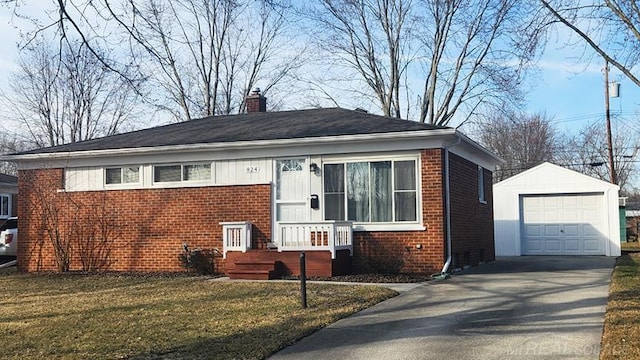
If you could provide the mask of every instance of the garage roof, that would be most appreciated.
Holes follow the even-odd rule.
[[[544,192],[544,188],[548,188],[549,192],[557,193],[564,192],[604,191],[606,189],[620,189],[617,185],[553,164],[548,162],[545,162],[541,164],[498,183],[494,184],[494,188],[518,186],[525,186],[524,191],[536,189],[540,192]]]

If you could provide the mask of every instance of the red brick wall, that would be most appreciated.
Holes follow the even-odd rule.
[[[392,266],[399,265],[398,258],[401,262],[401,271],[408,273],[430,274],[440,270],[444,262],[444,209],[443,196],[444,190],[442,169],[443,161],[443,149],[430,149],[421,151],[422,167],[421,165],[422,203],[423,223],[427,230],[421,231],[404,231],[354,232],[354,255],[353,264],[355,272],[362,272],[371,271],[373,267],[386,264]],[[421,249],[415,248],[418,244],[422,245]]]
[[[478,165],[473,163],[454,154],[450,154],[450,161],[451,171],[450,175],[451,213],[451,226],[453,266],[461,268],[467,265],[474,266],[481,262],[491,261],[495,259],[493,218],[492,172],[484,168],[484,195],[485,203],[479,202],[478,183]]]
[[[57,269],[51,243],[43,229],[39,210],[44,203],[56,206],[60,216],[60,227],[66,235],[75,224],[69,224],[80,213],[85,214],[88,208],[95,213],[107,214],[116,234],[111,245],[110,264],[106,270],[121,271],[182,271],[178,257],[182,250],[182,244],[187,243],[190,248],[217,249],[222,252],[222,228],[219,222],[238,221],[253,221],[254,247],[262,248],[271,236],[271,185],[126,190],[120,191],[58,192],[63,186],[63,169],[45,169],[21,172],[19,186],[20,197],[19,214],[20,239],[18,243],[19,271],[53,271]],[[72,251],[71,270],[81,270],[80,260],[76,252]],[[216,257],[216,269],[223,269],[222,257]]]
[[[217,249],[222,252],[222,235],[220,222],[237,221],[253,221],[253,248],[264,248],[271,237],[271,186],[267,185],[125,190],[120,191],[58,192],[63,186],[63,169],[45,169],[21,172],[19,178],[19,217],[20,239],[18,243],[19,269],[23,271],[56,271],[56,264],[51,244],[42,228],[42,221],[38,210],[43,203],[56,205],[59,209],[62,230],[74,229],[73,219],[89,211],[107,215],[116,232],[111,248],[109,270],[120,271],[182,271],[178,257],[185,242],[190,248]],[[402,272],[428,274],[439,271],[445,261],[443,160],[443,149],[428,149],[421,152],[422,220],[426,229],[421,231],[394,231],[354,232],[354,249],[353,268],[355,272],[365,272],[381,266],[396,267]],[[469,264],[476,265],[480,260],[489,261],[494,258],[491,173],[485,170],[485,196],[487,204],[479,204],[477,190],[477,165],[451,154],[451,196],[453,252],[458,254],[459,262],[463,261],[467,252]],[[71,270],[81,270],[80,258],[74,253],[71,263]],[[225,269],[220,256],[216,257],[216,270]]]

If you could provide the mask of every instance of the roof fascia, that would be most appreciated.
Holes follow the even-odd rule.
[[[296,139],[269,140],[153,147],[37,154],[9,155],[0,158],[18,163],[18,169],[81,167],[85,166],[124,165],[131,164],[185,161],[185,156],[190,161],[224,160],[246,158],[282,157],[300,155],[322,155],[373,152],[401,151],[434,148],[442,148],[452,141],[458,138],[462,139],[462,144],[451,149],[454,153],[471,160],[488,169],[492,169],[502,160],[458,131],[449,128],[432,130],[358,135],[350,135]]]
[[[77,158],[90,158],[112,156],[123,156],[142,155],[171,152],[197,152],[211,150],[225,150],[279,147],[312,144],[359,143],[363,142],[400,139],[425,138],[444,136],[455,134],[455,129],[436,129],[434,130],[412,131],[385,133],[333,136],[269,140],[260,140],[181,145],[158,146],[154,147],[125,148],[101,150],[75,151],[48,153],[4,155],[0,157],[0,161],[20,162],[34,160],[49,160]]]

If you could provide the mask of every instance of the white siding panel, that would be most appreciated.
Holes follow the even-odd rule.
[[[65,170],[65,189],[68,191],[80,191],[99,190],[103,188],[103,172],[102,168],[92,167],[80,167],[78,168],[69,168]]]
[[[78,187],[79,178],[81,174],[80,173],[79,169],[67,169],[65,172],[65,189],[68,191],[75,191]]]
[[[273,171],[271,159],[262,158],[258,159],[230,160],[214,162],[211,185],[238,185],[263,184],[272,182],[272,177]],[[77,167],[65,169],[65,189],[68,191],[93,191],[105,189],[104,180],[104,168],[100,167]],[[119,187],[110,185],[109,189],[113,189],[134,188],[138,187],[145,188],[150,188],[154,187],[153,180],[153,164],[141,165],[141,183],[136,185]]]
[[[271,159],[266,159],[244,159],[236,160],[216,161],[214,165],[215,167],[215,185],[234,185],[255,184],[268,183],[272,181],[272,163]]]

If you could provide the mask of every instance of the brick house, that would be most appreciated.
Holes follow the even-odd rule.
[[[52,248],[56,240],[70,247],[66,261],[69,270],[92,269],[120,271],[182,271],[179,256],[185,246],[211,251],[217,270],[242,279],[299,273],[299,252],[306,251],[307,274],[324,276],[354,272],[384,271],[428,274],[494,260],[491,169],[501,160],[454,129],[337,108],[274,112],[266,112],[266,98],[255,92],[248,97],[248,114],[210,117],[71,144],[8,155],[3,158],[18,163],[20,193],[18,266],[21,271],[54,271],[62,260]]]

